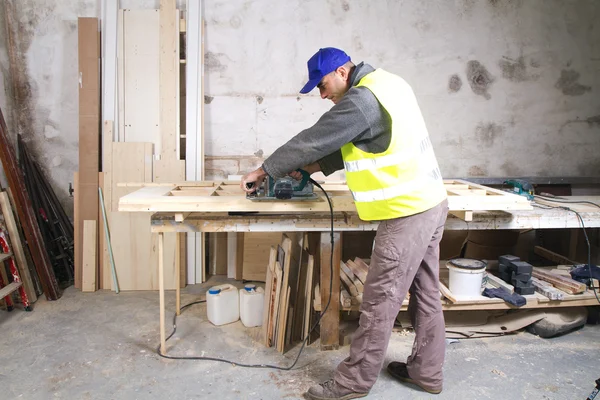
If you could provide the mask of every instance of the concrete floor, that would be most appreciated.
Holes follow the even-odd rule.
[[[236,399],[298,399],[313,384],[330,378],[334,368],[348,353],[348,346],[337,351],[321,352],[314,346],[305,349],[295,371],[283,371],[235,367],[229,364],[201,361],[164,360],[154,353],[158,342],[158,294],[153,292],[110,293],[106,291],[84,294],[70,287],[59,301],[50,302],[40,299],[30,314],[18,309],[10,313],[0,311],[0,399],[202,399],[217,395],[219,400]],[[434,396],[397,382],[383,371],[368,398],[381,399],[585,399],[594,388],[594,380],[600,377],[600,326],[587,326],[582,330],[554,339],[544,339],[525,333],[496,338],[463,340],[448,346],[445,367],[445,388],[442,394]],[[188,308],[178,320],[177,334],[167,343],[170,355],[202,355],[226,358],[244,363],[263,363],[289,365],[297,354],[298,346],[284,356],[255,342],[257,329],[245,329],[240,322],[216,328],[206,320],[205,304]],[[406,331],[393,334],[385,364],[393,360],[404,360],[410,352],[414,335]],[[182,305],[197,300],[202,289],[195,286],[184,290]],[[174,295],[167,293],[169,309],[174,310]],[[171,321],[172,315],[170,311],[166,320]]]

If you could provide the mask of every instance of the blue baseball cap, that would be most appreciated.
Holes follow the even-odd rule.
[[[300,91],[300,93],[304,94],[308,93],[318,85],[324,76],[330,73],[352,59],[343,51],[336,48],[328,47],[326,48],[322,48],[309,59],[307,63],[308,68],[309,80],[306,84]]]

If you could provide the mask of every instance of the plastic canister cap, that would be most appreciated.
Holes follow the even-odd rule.
[[[209,294],[215,295],[220,293],[221,291],[221,289],[216,287],[212,287],[214,288],[210,288],[208,292],[209,292]]]
[[[246,284],[244,287],[245,291],[250,292],[255,291],[256,289],[256,285],[254,284]]]

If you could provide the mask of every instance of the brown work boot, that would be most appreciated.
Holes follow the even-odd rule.
[[[418,386],[427,392],[433,394],[437,394],[441,393],[442,389],[438,389],[432,388],[425,386],[418,382],[414,380],[409,376],[407,368],[407,364],[403,362],[392,362],[388,365],[387,370],[392,376],[401,381],[413,384]]]
[[[347,400],[364,397],[368,395],[368,392],[364,393],[358,393],[337,384],[333,378],[318,385],[313,386],[308,390],[306,394],[309,399],[316,400]]]

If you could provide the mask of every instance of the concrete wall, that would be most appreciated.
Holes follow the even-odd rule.
[[[299,131],[315,122],[332,104],[320,99],[316,93],[306,96],[297,94],[306,79],[305,61],[320,47],[335,46],[345,49],[355,61],[363,61],[402,75],[413,87],[421,105],[444,176],[600,176],[600,116],[600,23],[600,2],[593,0],[475,0],[389,1],[309,0],[268,1],[208,0],[204,2],[206,25],[206,83],[205,136],[208,179],[246,172]],[[6,29],[0,29],[0,70],[2,74],[0,101],[13,133],[19,130],[32,145],[36,158],[43,164],[61,200],[70,210],[67,188],[78,163],[77,100],[77,16],[100,16],[99,0],[13,0],[15,20],[19,22],[16,55],[26,83],[14,89],[10,79],[6,46]],[[158,0],[121,0],[121,8],[158,8]],[[13,109],[14,90],[19,90],[25,101],[22,110]]]

